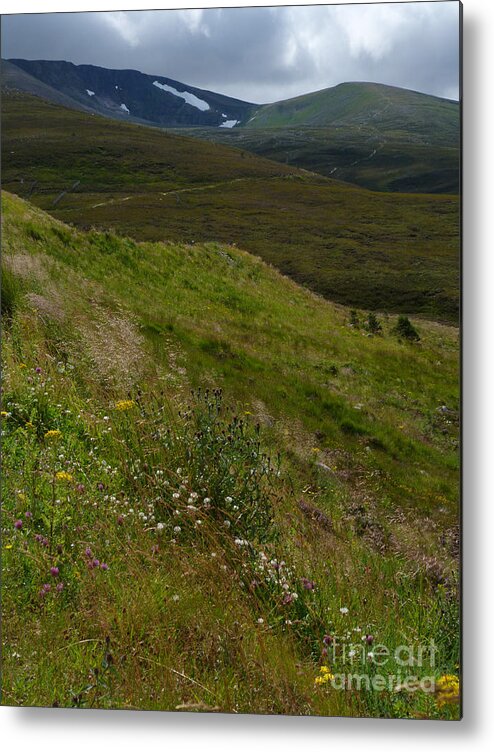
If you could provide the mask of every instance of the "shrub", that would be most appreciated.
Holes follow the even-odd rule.
[[[382,328],[381,324],[374,313],[370,312],[368,315],[366,326],[367,330],[372,334],[378,334],[382,332]]]
[[[417,331],[413,325],[408,318],[408,317],[401,315],[398,319],[396,326],[394,327],[393,332],[400,338],[405,339],[409,341],[419,341],[420,337]]]

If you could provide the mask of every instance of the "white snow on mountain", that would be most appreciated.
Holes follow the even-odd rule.
[[[128,114],[130,113],[129,109],[127,107],[123,102],[120,106],[120,109],[127,113]]]
[[[232,128],[237,125],[240,121],[236,120],[227,120],[218,127],[223,128]]]
[[[188,104],[202,111],[206,111],[210,109],[209,104],[203,100],[202,100],[193,94],[187,91],[181,92],[178,91],[174,88],[165,84],[163,84],[157,81],[153,81],[153,85],[163,90],[183,99]]]
[[[87,94],[91,97],[95,95],[95,92],[88,89],[86,89]]]

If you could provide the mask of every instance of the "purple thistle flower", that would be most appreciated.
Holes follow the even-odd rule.
[[[305,590],[314,590],[315,586],[314,582],[304,577],[302,578],[301,579],[302,585]]]
[[[93,559],[91,563],[92,568],[96,568],[100,566],[100,563],[98,559]]]
[[[106,571],[110,568],[109,567],[106,563],[101,563],[100,568],[101,570]]]
[[[124,521],[124,517],[121,515],[120,514],[117,518],[117,522],[119,525],[123,525]]]
[[[329,635],[324,635],[323,639],[323,643],[327,646],[331,645],[333,641],[333,637]]]
[[[76,486],[76,490],[80,493],[83,493],[85,490],[85,488],[84,484],[80,483],[79,482]]]
[[[28,510],[28,511],[25,512],[25,517],[28,519],[32,518],[32,512]]]
[[[292,594],[288,593],[287,592],[284,596],[282,601],[283,605],[288,605],[292,603],[294,599]]]
[[[99,491],[103,491],[104,489],[104,484],[100,482],[97,485],[97,487]]]
[[[86,557],[91,558],[92,558],[92,552],[90,547],[88,547],[85,549],[85,553]]]
[[[59,568],[55,566],[54,566],[50,568],[50,573],[53,577],[57,577],[59,574]]]
[[[22,529],[23,525],[23,521],[21,519],[17,519],[14,524],[14,528],[18,530]]]
[[[43,597],[51,590],[51,585],[47,583],[45,583],[42,587],[41,591],[40,592],[40,596]]]
[[[366,634],[365,640],[368,645],[372,645],[374,639],[373,635],[369,634],[367,636]]]
[[[64,584],[65,583],[61,582],[57,584],[56,587],[57,592],[62,592],[64,588]]]
[[[40,368],[39,366],[35,368],[35,372],[38,374],[40,374],[42,371],[41,366]]]

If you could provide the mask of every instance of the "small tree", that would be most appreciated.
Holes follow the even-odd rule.
[[[410,321],[407,316],[400,315],[398,319],[397,323],[393,330],[400,338],[405,339],[409,341],[419,341],[420,337],[417,331]]]
[[[368,331],[372,334],[378,334],[382,332],[382,328],[381,324],[374,313],[370,312],[368,316],[366,327]]]

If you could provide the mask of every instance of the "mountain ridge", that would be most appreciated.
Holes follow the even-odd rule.
[[[148,74],[132,69],[112,69],[86,64],[78,65],[65,61],[30,60],[12,58],[7,61],[10,85],[15,84],[15,68],[75,102],[81,108],[111,117],[166,127],[218,127],[250,129],[347,125],[359,128],[368,127],[381,134],[391,131],[421,144],[430,141],[457,146],[459,137],[459,103],[432,95],[376,82],[347,82],[294,97],[265,104],[256,104],[190,85],[165,76]]]

